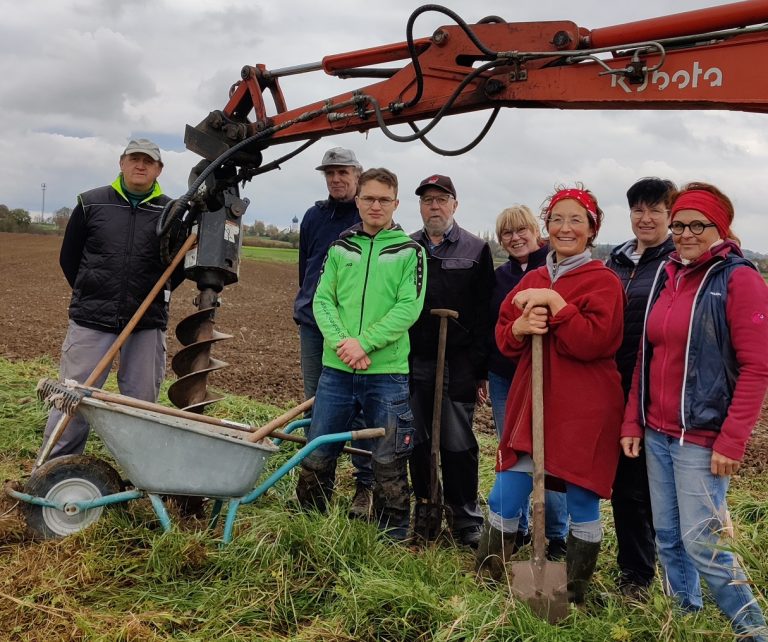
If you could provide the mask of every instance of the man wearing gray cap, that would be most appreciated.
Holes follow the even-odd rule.
[[[66,228],[60,254],[60,265],[72,291],[69,309],[69,326],[62,348],[60,377],[83,383],[109,349],[165,270],[160,253],[160,242],[155,230],[158,219],[169,198],[164,195],[157,181],[163,167],[160,150],[152,141],[143,138],[130,141],[119,159],[120,173],[113,183],[80,194]],[[121,394],[152,402],[156,401],[165,372],[166,358],[166,330],[171,289],[184,280],[182,265],[152,303],[120,350],[118,383]],[[79,415],[75,415],[52,450],[51,457],[83,453],[90,427]],[[46,440],[62,416],[54,409],[49,416],[45,431]],[[94,385],[101,388],[108,374],[106,370]]]
[[[419,198],[423,229],[410,236],[426,249],[428,266],[425,304],[420,317],[410,330],[411,350],[411,404],[415,426],[414,447],[410,461],[411,480],[417,503],[414,528],[417,535],[429,537],[434,528],[424,508],[430,495],[430,452],[439,325],[439,319],[430,313],[430,309],[445,308],[459,312],[459,317],[448,324],[444,389],[442,400],[440,457],[444,500],[452,515],[451,532],[460,545],[477,548],[483,518],[478,506],[478,481],[479,447],[472,430],[475,403],[484,403],[487,397],[487,339],[491,324],[489,311],[494,281],[493,261],[488,243],[460,227],[453,219],[458,206],[456,189],[450,177],[436,174],[425,178],[414,191]]]
[[[320,165],[315,168],[323,173],[329,195],[326,200],[318,201],[306,211],[300,225],[299,258],[299,290],[295,298],[293,318],[299,326],[301,357],[301,367],[305,396],[311,399],[315,394],[322,369],[323,336],[317,325],[313,311],[313,301],[322,268],[328,249],[341,233],[361,221],[355,199],[362,167],[352,150],[336,146],[326,151]],[[352,462],[355,469],[356,489],[349,511],[351,517],[367,519],[372,515],[373,499],[372,491],[373,475],[370,459],[362,456],[352,456]],[[355,447],[371,451],[372,445],[369,440],[354,442]],[[365,427],[361,424],[351,429]]]

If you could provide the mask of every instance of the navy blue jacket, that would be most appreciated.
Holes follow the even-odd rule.
[[[411,357],[432,362],[436,361],[440,319],[429,312],[434,308],[447,308],[459,312],[459,318],[448,322],[446,357],[449,372],[448,391],[450,398],[455,401],[474,402],[478,381],[487,379],[488,335],[491,326],[490,302],[493,285],[493,261],[488,243],[461,228],[455,221],[443,243],[432,251],[424,229],[412,234],[411,238],[421,244],[427,251],[427,283],[424,307],[419,318],[410,330]]]
[[[514,375],[516,366],[515,362],[501,354],[496,344],[495,335],[495,322],[498,318],[502,302],[510,291],[515,288],[526,273],[544,265],[550,247],[546,244],[537,250],[528,255],[527,267],[523,270],[520,263],[512,257],[504,264],[495,270],[495,284],[491,301],[491,315],[492,325],[489,339],[490,351],[488,366],[489,371],[511,380]]]
[[[618,275],[624,287],[627,301],[624,311],[624,333],[622,343],[616,355],[617,365],[621,375],[625,401],[629,394],[639,346],[643,331],[646,307],[656,273],[660,264],[667,261],[669,255],[674,249],[674,244],[670,235],[662,244],[645,250],[636,266],[627,254],[634,249],[635,240],[628,241],[614,248],[606,262],[606,266]]]
[[[295,298],[293,319],[297,324],[317,327],[312,308],[312,304],[324,260],[330,245],[339,238],[340,234],[360,221],[358,210],[354,201],[339,201],[330,197],[326,200],[317,202],[305,213],[300,226],[299,257],[299,290]]]

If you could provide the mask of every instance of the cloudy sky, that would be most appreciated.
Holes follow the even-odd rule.
[[[77,192],[110,182],[116,174],[118,157],[130,137],[149,136],[161,145],[166,166],[160,181],[166,193],[176,197],[185,191],[189,171],[199,159],[183,146],[184,125],[199,123],[211,110],[222,108],[243,64],[262,63],[273,69],[317,61],[326,55],[405,40],[407,18],[420,3],[413,0],[310,2],[306,0],[122,0],[118,3],[104,0],[0,0],[0,106],[0,203],[24,208],[39,217],[45,183],[45,214],[74,203]],[[396,144],[376,130],[325,138],[275,172],[255,178],[243,192],[252,201],[245,220],[259,219],[285,227],[325,193],[322,176],[314,170],[326,148],[338,145],[354,148],[364,166],[387,166],[401,177],[401,205],[395,218],[410,232],[420,225],[414,190],[420,179],[435,172],[453,176],[460,202],[457,219],[471,231],[492,230],[497,213],[516,202],[537,208],[556,183],[581,180],[597,194],[607,218],[600,242],[619,242],[629,235],[624,190],[639,177],[658,174],[680,183],[696,179],[714,182],[733,198],[737,211],[735,229],[748,249],[768,253],[768,223],[761,186],[765,184],[768,161],[768,115],[732,112],[504,110],[486,139],[469,154],[452,158],[435,155],[419,143]],[[571,20],[584,27],[594,28],[722,3],[715,0],[647,0],[643,3],[551,0],[446,0],[445,4],[471,23],[493,13],[510,21]],[[290,109],[360,87],[372,81],[334,79],[317,72],[281,80]],[[446,118],[431,137],[439,146],[458,147],[473,139],[488,113]],[[415,36],[429,36],[436,26],[449,23],[445,17],[429,13],[416,21]],[[291,149],[283,144],[265,152],[267,161]]]

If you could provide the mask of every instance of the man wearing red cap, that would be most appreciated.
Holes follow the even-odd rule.
[[[448,176],[432,175],[422,181],[415,192],[420,198],[420,211],[425,228],[410,236],[427,250],[428,261],[426,298],[422,314],[411,329],[411,403],[416,431],[410,466],[413,489],[417,501],[415,531],[423,534],[425,516],[418,508],[429,496],[430,451],[439,319],[429,313],[432,308],[447,308],[459,312],[459,318],[448,323],[445,383],[441,417],[441,462],[444,499],[453,516],[451,527],[454,537],[460,544],[476,548],[484,518],[478,506],[478,445],[472,430],[475,402],[484,403],[487,397],[487,338],[491,325],[489,310],[494,281],[494,269],[491,251],[487,242],[459,227],[453,218],[458,206],[454,184]]]

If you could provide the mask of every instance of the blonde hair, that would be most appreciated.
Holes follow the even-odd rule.
[[[498,216],[496,220],[496,231],[497,241],[501,244],[501,235],[504,230],[516,230],[523,227],[529,229],[534,235],[537,242],[541,241],[541,232],[535,217],[528,206],[516,204],[503,210]]]

